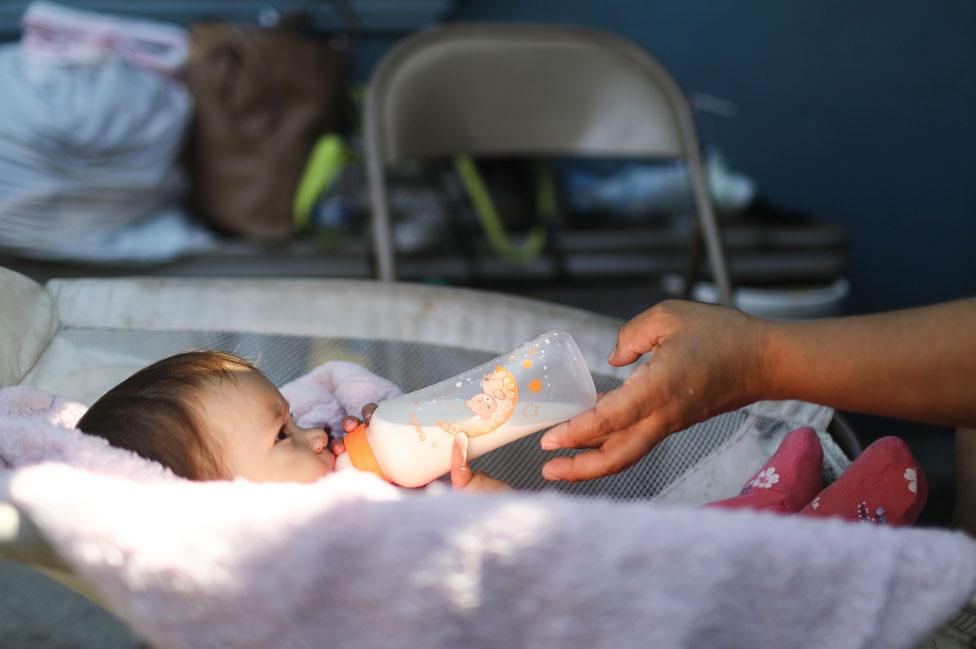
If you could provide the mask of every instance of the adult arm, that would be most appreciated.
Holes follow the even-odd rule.
[[[976,298],[936,305],[881,314],[800,322],[782,322],[759,319],[729,308],[669,300],[649,309],[623,326],[608,361],[615,366],[629,365],[650,351],[652,359],[636,368],[623,385],[607,394],[593,409],[548,432],[542,439],[543,448],[592,448],[572,458],[555,458],[542,467],[545,478],[575,481],[594,478],[620,471],[637,461],[667,435],[718,414],[764,399],[798,399],[850,410],[954,426],[976,426]]]
[[[844,409],[951,426],[976,426],[976,299],[967,299],[937,305],[873,315],[790,323],[767,324],[764,346],[766,373],[764,398],[805,400]]]

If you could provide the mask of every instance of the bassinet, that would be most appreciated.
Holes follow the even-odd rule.
[[[28,384],[86,404],[133,371],[154,360],[187,348],[222,348],[250,357],[279,385],[329,359],[355,360],[409,391],[457,373],[552,328],[566,329],[576,338],[601,390],[612,388],[631,370],[612,368],[604,362],[620,321],[565,307],[484,292],[428,286],[350,281],[296,280],[93,279],[53,280],[43,288],[22,276],[0,268],[0,386]],[[524,490],[555,489],[583,495],[601,494],[620,499],[644,498],[665,502],[696,504],[734,494],[745,480],[762,465],[787,431],[802,424],[817,428],[825,453],[824,471],[829,480],[849,462],[827,430],[833,412],[829,408],[796,402],[764,402],[709,420],[665,441],[641,462],[620,475],[577,485],[547,485],[537,476],[544,459],[534,435],[477,460],[478,467]],[[90,597],[98,597],[53,553],[27,517],[0,495],[0,559],[11,558],[31,564]]]

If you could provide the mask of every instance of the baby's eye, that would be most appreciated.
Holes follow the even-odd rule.
[[[275,443],[277,443],[281,441],[283,441],[288,438],[287,432],[286,431],[284,427],[282,427],[279,431],[276,438]]]

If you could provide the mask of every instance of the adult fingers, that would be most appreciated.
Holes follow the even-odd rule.
[[[598,478],[624,470],[638,461],[658,443],[663,437],[657,424],[649,418],[641,421],[626,429],[611,435],[602,447],[570,457],[553,458],[542,467],[542,476],[548,480],[561,480],[573,482]]]
[[[600,447],[608,440],[612,433],[600,436],[577,442],[574,446],[565,448],[582,449],[591,449]],[[542,449],[545,450],[560,450],[557,448],[555,449]]]
[[[564,423],[557,425],[542,435],[540,445],[543,450],[549,451],[564,448],[581,448],[591,446],[597,439],[601,439],[613,432],[608,422],[593,410],[589,410]]]
[[[452,446],[450,478],[454,489],[462,489],[470,483],[473,475],[467,461],[468,445],[468,441],[467,436],[463,433],[458,433],[455,437]]]
[[[560,448],[579,448],[592,446],[596,440],[603,438],[634,423],[642,417],[647,408],[640,405],[647,400],[642,398],[640,386],[633,383],[625,383],[599,400],[594,408],[578,415],[569,421],[554,427],[542,436],[540,443],[543,450],[554,450]]]

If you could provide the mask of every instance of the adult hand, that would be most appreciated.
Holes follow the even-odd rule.
[[[463,433],[457,433],[452,444],[451,469],[450,473],[452,485],[456,491],[507,491],[512,489],[502,481],[496,480],[481,472],[473,472],[468,463],[468,437]]]
[[[635,463],[668,435],[715,415],[740,407],[761,398],[765,390],[762,351],[766,322],[730,308],[673,300],[667,300],[638,315],[620,329],[615,347],[607,360],[613,366],[626,366],[652,350],[651,358],[635,370],[620,387],[604,395],[592,409],[552,429],[541,438],[542,449],[575,448],[593,449],[575,456],[551,459],[543,468],[543,477],[550,480],[578,481],[596,478],[621,471]]]

